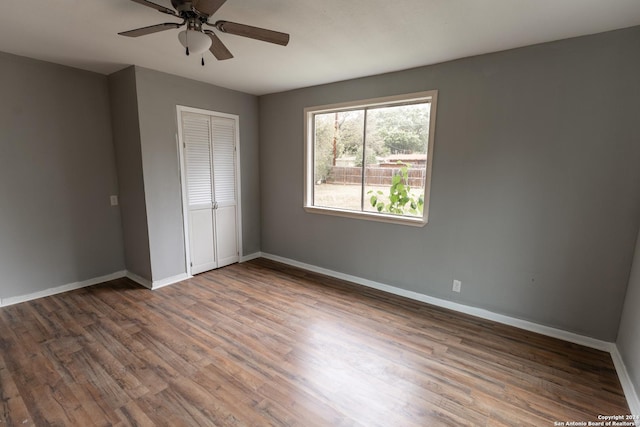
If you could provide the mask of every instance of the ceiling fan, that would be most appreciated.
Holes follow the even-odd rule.
[[[195,54],[201,54],[208,50],[219,60],[224,60],[234,58],[231,53],[214,32],[202,26],[212,27],[221,32],[250,38],[285,46],[289,43],[289,34],[222,20],[218,20],[214,23],[209,23],[209,19],[227,0],[170,0],[174,10],[146,0],[130,0],[157,10],[162,13],[183,19],[181,23],[171,22],[154,25],[118,33],[120,35],[131,37],[137,37],[167,30],[179,28],[186,25],[186,30],[181,31],[178,35],[179,42],[186,48],[186,55]],[[204,65],[204,57],[201,64]]]

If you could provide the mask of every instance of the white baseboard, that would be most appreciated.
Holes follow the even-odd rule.
[[[640,401],[615,343],[595,339],[559,329],[546,326],[481,309],[429,296],[373,281],[304,263],[294,260],[262,252],[262,257],[289,265],[368,287],[459,312],[537,333],[610,353],[626,398],[632,414],[640,415]]]
[[[177,283],[189,279],[194,277],[186,273],[182,273],[178,275],[167,278],[160,280],[155,281],[150,281],[135,274],[127,271],[126,276],[135,282],[149,289],[154,290]],[[259,258],[263,255],[260,251],[252,254],[244,256],[239,259],[239,262],[244,262]]]
[[[78,282],[71,283],[27,294],[5,298],[0,298],[0,307],[8,306],[70,291],[125,277],[127,277],[137,283],[149,289],[153,290],[179,282],[186,279],[191,278],[186,273],[161,280],[152,282],[126,270],[125,270],[98,277]]]
[[[243,256],[240,259],[240,263],[246,262],[248,261],[262,257],[263,257],[263,254],[260,252],[255,252],[255,253]]]
[[[635,415],[640,415],[640,400],[617,347],[614,343],[607,342],[523,320],[499,314],[486,310],[432,297],[422,294],[373,281],[323,268],[267,253],[258,252],[241,258],[240,262],[244,262],[261,257],[357,284],[463,313],[571,342],[610,353],[631,412]],[[185,273],[161,280],[152,282],[128,271],[119,271],[110,274],[83,281],[71,283],[24,295],[6,298],[0,298],[0,307],[3,307],[78,289],[121,278],[126,277],[149,289],[158,289],[193,277]]]
[[[266,253],[262,253],[263,257],[272,260],[354,283],[404,297],[441,307],[526,330],[604,351],[609,351],[613,343],[604,341],[524,320],[496,313],[483,309],[433,297],[427,295],[350,275]]]
[[[432,297],[422,294],[373,281],[323,268],[267,253],[262,253],[262,257],[293,266],[368,287],[449,309],[533,332],[600,350],[609,352],[611,356],[632,414],[640,415],[640,400],[615,343],[603,341],[562,330],[503,315],[486,310]]]
[[[174,284],[193,277],[185,273],[183,273],[178,275],[167,278],[161,280],[153,281],[150,289],[155,290],[167,286]]]
[[[0,307],[3,307],[28,301],[78,289],[90,286],[104,282],[120,278],[125,277],[125,271],[119,271],[110,274],[78,282],[71,283],[43,290],[28,294],[12,297],[0,299]]]
[[[613,345],[611,351],[611,356],[619,378],[626,398],[632,415],[640,416],[640,399],[626,368],[626,366],[618,350],[617,346]]]
[[[126,271],[126,277],[139,284],[151,290],[155,290],[163,287],[168,286],[193,277],[185,273],[174,276],[160,280],[155,281],[151,281],[136,274],[128,271]]]
[[[152,289],[152,285],[153,286],[151,281],[129,271],[126,271],[125,274],[126,277],[144,287],[149,288],[147,289]]]

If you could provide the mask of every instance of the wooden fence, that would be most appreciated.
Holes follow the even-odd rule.
[[[325,182],[332,184],[361,184],[362,180],[362,168],[358,167],[349,167],[333,166]],[[365,182],[367,185],[384,186],[390,186],[392,183],[392,177],[396,174],[400,174],[400,168],[380,167],[369,167],[365,169]],[[421,168],[412,169],[408,169],[409,181],[409,185],[416,188],[424,186],[425,170]]]

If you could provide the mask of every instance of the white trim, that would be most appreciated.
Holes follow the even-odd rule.
[[[342,102],[309,107],[305,107],[305,112],[323,113],[332,112],[336,110],[359,109],[370,107],[389,106],[413,103],[418,103],[423,101],[430,102],[434,102],[432,98],[437,97],[437,89],[408,93],[373,98],[351,101],[346,101]]]
[[[570,342],[606,352],[610,354],[632,415],[640,415],[640,400],[617,347],[615,343],[600,340],[532,322],[453,302],[410,291],[362,278],[319,267],[280,256],[262,252],[261,256],[268,259],[357,284],[426,303],[489,320]]]
[[[151,290],[155,290],[167,286],[192,278],[193,276],[183,273],[181,274],[177,275],[160,280],[152,282]]]
[[[155,290],[193,277],[185,273],[157,281],[150,281],[129,271],[123,270],[106,275],[78,282],[71,283],[23,295],[5,298],[0,298],[0,307],[8,306],[50,296],[102,283],[121,278],[126,277],[140,285],[151,290]]]
[[[261,252],[257,252],[240,258],[240,262],[245,262],[262,257],[268,259],[354,283],[445,308],[515,327],[549,336],[600,350],[609,352],[625,395],[631,413],[640,417],[640,399],[626,368],[623,360],[615,343],[598,340],[592,338],[503,315],[477,308],[436,298],[346,274],[304,263],[287,258]],[[119,271],[113,273],[79,282],[72,283],[24,295],[6,298],[0,298],[0,307],[4,307],[82,288],[125,277],[149,289],[155,290],[193,277],[185,273],[157,281],[151,282],[129,271]]]
[[[239,261],[241,263],[245,262],[262,257],[264,257],[263,256],[262,252],[255,252],[255,253],[244,256],[241,257]]]
[[[177,121],[177,129],[176,142],[178,146],[179,165],[180,173],[182,200],[183,228],[185,251],[185,262],[186,276],[178,281],[192,277],[189,234],[188,209],[185,168],[183,132],[182,131],[182,112],[188,112],[217,117],[226,118],[234,120],[235,125],[236,175],[236,227],[237,247],[238,255],[242,253],[242,215],[241,192],[241,170],[240,131],[239,127],[240,115],[218,112],[197,108],[179,105],[176,105]],[[164,285],[154,286],[153,289],[164,286]]]
[[[242,218],[241,211],[242,213],[241,202],[242,196],[241,191],[242,187],[241,182],[241,162],[240,129],[239,125],[240,119],[239,115],[228,115],[235,120],[236,146],[236,195],[236,224],[237,246],[238,260],[243,252],[242,239]]]
[[[532,322],[496,313],[487,310],[458,303],[433,297],[427,295],[350,275],[323,268],[267,253],[261,253],[264,258],[283,263],[357,284],[433,305],[511,326],[578,344],[604,351],[610,351],[612,343],[566,331],[542,325]]]
[[[0,299],[0,307],[8,306],[36,299],[54,295],[82,288],[125,277],[126,271],[119,271],[110,274],[78,282],[71,283],[28,294],[12,297]]]
[[[358,211],[334,208],[311,206],[304,206],[304,210],[309,213],[345,217],[355,219],[361,219],[380,222],[400,224],[417,227],[423,227],[428,223],[421,218],[417,217],[413,218],[406,216],[397,215],[363,211]]]
[[[177,125],[176,142],[178,146],[181,192],[182,204],[183,224],[185,259],[185,264],[186,274],[191,274],[191,266],[190,261],[191,257],[190,252],[190,244],[188,232],[189,228],[188,219],[188,207],[186,185],[186,178],[184,164],[185,164],[184,153],[184,143],[182,137],[183,132],[182,129],[181,107],[177,105]]]
[[[150,289],[152,289],[152,285],[151,281],[129,271],[126,271],[126,277],[144,287]]]
[[[610,353],[621,384],[631,413],[637,416],[640,416],[640,400],[623,360],[616,345],[612,344],[612,347]]]
[[[142,286],[151,290],[155,290],[166,286],[174,284],[193,277],[193,276],[183,273],[170,277],[160,280],[155,281],[151,281],[135,274],[131,272],[127,271],[125,276]]]
[[[306,212],[314,214],[321,214],[412,226],[423,227],[428,223],[430,194],[432,175],[436,120],[438,90],[424,91],[362,100],[350,101],[326,105],[307,107],[303,109],[304,119],[304,151],[303,206]],[[314,206],[315,160],[314,114],[382,106],[402,105],[419,102],[426,102],[431,104],[429,118],[429,133],[427,143],[427,162],[425,166],[424,191],[423,199],[424,199],[423,213],[421,217],[412,217],[359,210],[349,210],[332,207]]]

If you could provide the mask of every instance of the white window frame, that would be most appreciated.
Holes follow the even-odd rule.
[[[422,227],[428,223],[428,218],[434,143],[438,90],[430,90],[421,92],[339,103],[320,106],[308,107],[304,109],[305,154],[304,179],[304,208],[307,213],[321,214],[376,221]],[[374,212],[360,211],[314,206],[313,202],[314,198],[314,137],[315,133],[314,124],[314,114],[369,107],[390,106],[420,102],[428,101],[431,105],[429,123],[429,130],[424,189],[424,204],[422,217],[412,217]]]

